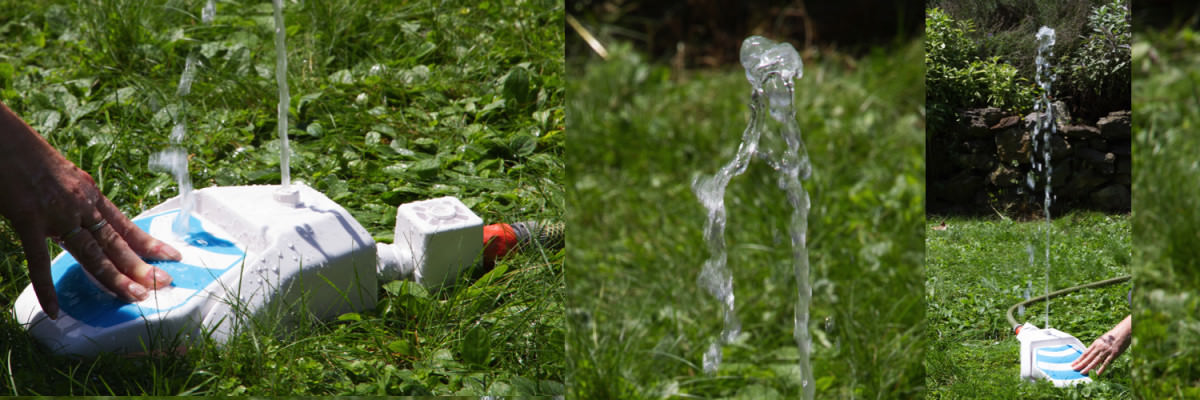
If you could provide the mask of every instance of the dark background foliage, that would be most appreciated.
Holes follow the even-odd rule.
[[[633,0],[566,0],[567,11],[599,35],[632,43],[655,60],[690,67],[712,67],[737,63],[739,43],[749,34],[758,34],[779,40],[786,39],[800,49],[817,45],[834,47],[849,53],[864,53],[874,46],[891,44],[921,34],[923,27],[921,12],[914,0],[881,1],[869,0],[822,1],[784,1],[774,0],[750,1],[690,0],[673,2]],[[568,26],[567,60],[578,60],[591,51]]]

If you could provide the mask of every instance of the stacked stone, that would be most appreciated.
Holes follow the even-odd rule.
[[[1035,181],[1036,190],[1031,190],[1026,180],[1030,168],[1033,126],[1039,115],[1035,112],[1025,116],[1007,115],[997,108],[968,109],[961,114],[959,129],[949,139],[929,147],[929,151],[946,154],[929,154],[930,200],[935,203],[944,203],[971,208],[988,207],[1004,210],[1023,209],[1036,196],[1040,205],[1041,179]],[[1073,124],[1063,102],[1055,102],[1057,131],[1051,139],[1052,181],[1055,207],[1088,208],[1112,211],[1126,211],[1130,209],[1131,169],[1131,111],[1115,111],[1091,124]]]

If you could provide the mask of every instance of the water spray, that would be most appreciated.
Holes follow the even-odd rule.
[[[276,61],[276,78],[278,86],[277,126],[280,143],[280,161],[281,187],[274,197],[276,201],[286,204],[295,205],[299,203],[299,191],[291,188],[290,169],[290,148],[288,131],[288,110],[290,98],[287,79],[286,28],[284,21],[282,0],[273,0],[274,12]]]
[[[743,41],[740,51],[740,59],[751,87],[751,118],[734,158],[714,175],[695,179],[692,187],[707,212],[704,236],[712,255],[705,263],[698,279],[701,286],[722,303],[724,316],[723,332],[710,344],[703,357],[703,369],[712,374],[719,368],[722,359],[721,346],[737,338],[740,332],[740,322],[736,315],[732,273],[728,267],[724,235],[726,216],[724,201],[725,189],[732,178],[743,173],[754,156],[762,159],[778,172],[778,186],[786,192],[789,205],[793,208],[789,229],[792,242],[793,265],[798,287],[793,335],[799,349],[804,399],[811,399],[814,393],[813,376],[809,363],[811,340],[807,328],[811,295],[806,239],[809,198],[800,181],[811,176],[811,165],[795,119],[793,81],[803,76],[803,64],[796,50],[788,43],[777,43],[759,36],[751,36]],[[782,148],[758,148],[763,132],[776,135],[785,142]]]
[[[1051,264],[1050,241],[1051,221],[1050,208],[1052,200],[1052,186],[1051,141],[1057,126],[1054,116],[1054,108],[1050,100],[1051,85],[1057,78],[1048,60],[1053,57],[1052,47],[1055,43],[1055,31],[1048,27],[1042,26],[1037,33],[1038,52],[1035,60],[1037,67],[1036,81],[1042,90],[1040,98],[1035,101],[1035,112],[1040,112],[1034,127],[1033,138],[1034,150],[1031,154],[1031,162],[1032,168],[1027,179],[1032,191],[1035,171],[1044,172],[1044,195],[1043,204],[1045,223],[1043,230],[1045,237],[1045,293],[1050,293],[1050,284],[1049,280]],[[1050,301],[1046,301],[1045,327],[1050,328]],[[1040,150],[1042,157],[1040,161],[1035,157]]]
[[[179,192],[182,198],[182,206],[173,223],[172,230],[176,236],[183,237],[190,231],[190,217],[194,202],[192,194],[192,185],[188,168],[188,153],[183,145],[183,141],[186,136],[187,124],[187,97],[190,93],[191,86],[195,78],[198,62],[195,54],[189,54],[186,59],[184,68],[177,88],[176,95],[179,100],[177,109],[172,113],[174,125],[169,136],[170,146],[165,150],[152,155],[149,162],[150,168],[163,170],[171,173],[176,180]],[[202,23],[209,24],[215,17],[215,4],[209,0],[202,12]]]

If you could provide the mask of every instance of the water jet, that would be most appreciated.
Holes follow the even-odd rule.
[[[695,179],[691,186],[707,213],[704,237],[712,255],[705,263],[698,278],[700,285],[721,302],[724,319],[723,332],[710,344],[703,356],[703,368],[708,373],[715,373],[722,360],[721,346],[735,339],[741,331],[740,322],[736,315],[732,273],[727,264],[724,234],[726,219],[724,199],[726,187],[732,178],[745,172],[751,160],[756,157],[762,159],[778,173],[777,185],[784,191],[793,210],[789,226],[792,248],[792,261],[797,287],[797,296],[794,315],[793,336],[799,349],[803,399],[812,399],[815,389],[809,362],[811,339],[808,331],[809,307],[811,292],[806,242],[809,198],[800,181],[811,176],[811,165],[795,117],[793,80],[803,77],[803,63],[795,49],[788,43],[777,43],[759,36],[751,36],[743,41],[740,51],[740,59],[751,87],[751,118],[734,158],[714,175]],[[777,140],[762,148],[758,145],[764,133],[783,141],[781,146]]]

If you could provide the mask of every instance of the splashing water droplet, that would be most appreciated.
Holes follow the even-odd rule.
[[[215,5],[213,0],[208,0],[205,6],[202,11],[202,22],[206,23],[211,23],[215,17],[216,12]]]
[[[715,373],[719,366],[722,360],[721,345],[717,341],[710,344],[703,357],[703,368],[706,373]]]
[[[184,69],[181,75],[176,94],[179,99],[179,104],[172,114],[172,118],[175,123],[169,136],[170,146],[165,150],[151,155],[149,162],[149,168],[168,172],[176,179],[181,201],[179,213],[172,223],[172,233],[181,238],[186,237],[190,231],[191,213],[195,202],[192,190],[192,184],[188,170],[188,155],[183,145],[187,127],[187,118],[186,114],[187,106],[186,98],[190,93],[192,83],[195,79],[198,62],[195,54],[189,54],[186,59]],[[204,23],[210,23],[215,13],[215,7],[210,0],[202,12]]]

